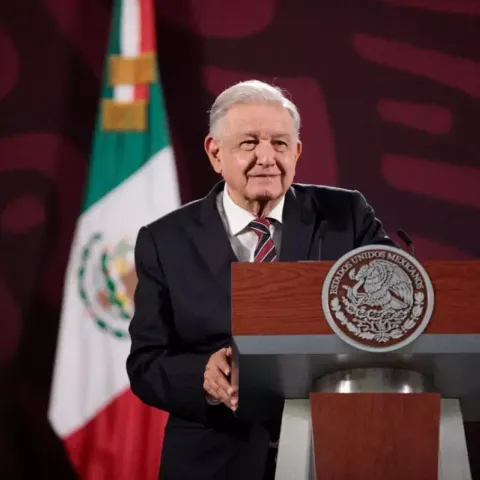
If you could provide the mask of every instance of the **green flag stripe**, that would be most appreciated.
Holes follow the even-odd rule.
[[[110,28],[110,35],[108,43],[108,55],[118,55],[121,53],[120,46],[120,32],[121,12],[122,0],[115,0],[112,9],[112,22]],[[109,83],[108,61],[104,62],[104,69],[102,83],[102,98],[108,99],[113,98],[113,87]]]
[[[164,101],[159,81],[149,86],[149,102],[147,108],[147,130],[142,132],[104,132],[101,127],[101,111],[97,117],[90,162],[83,205],[83,213],[89,208],[140,168],[157,152],[169,145],[169,135],[165,112]],[[120,0],[116,0],[114,17],[109,45],[109,52],[114,54],[119,44]],[[108,72],[105,67],[103,83],[103,98],[111,98],[112,90],[108,85]]]

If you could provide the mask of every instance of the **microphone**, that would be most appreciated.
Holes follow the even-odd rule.
[[[300,263],[306,263],[317,262],[322,260],[321,256],[321,252],[323,243],[323,239],[328,229],[329,224],[327,220],[322,220],[319,225],[315,232],[312,242],[310,246],[309,256],[310,260],[301,260]],[[314,247],[318,241],[318,254],[317,259],[313,259],[314,257]]]
[[[316,233],[316,237],[318,238],[318,258],[319,262],[322,258],[322,256],[321,252],[323,244],[323,240],[327,231],[329,226],[329,222],[326,220],[322,220]]]
[[[417,257],[416,256],[412,238],[402,229],[397,229],[396,233],[397,233],[398,237],[404,242],[409,249],[411,254],[415,259]]]

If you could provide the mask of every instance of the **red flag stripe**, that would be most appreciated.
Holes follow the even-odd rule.
[[[145,405],[128,389],[114,399],[92,419],[81,428],[64,439],[65,446],[71,461],[77,472],[82,480],[129,480],[134,479],[157,480],[160,461],[160,456],[163,443],[164,430],[168,417],[167,413]]]
[[[155,18],[154,13],[153,0],[140,0],[141,22],[141,52],[156,52],[155,27]]]
[[[156,51],[155,38],[154,13],[153,0],[137,0],[139,5],[140,15],[140,54],[148,53],[152,53]],[[149,85],[135,85],[135,100],[141,100],[148,101],[149,93]]]

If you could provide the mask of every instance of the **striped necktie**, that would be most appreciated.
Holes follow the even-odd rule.
[[[258,236],[258,240],[254,255],[254,262],[274,262],[277,258],[277,254],[272,236],[269,229],[271,222],[265,218],[258,218],[249,223],[250,229],[254,231]]]

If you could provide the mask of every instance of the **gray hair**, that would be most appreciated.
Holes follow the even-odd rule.
[[[236,104],[273,104],[280,105],[287,109],[292,118],[296,135],[298,138],[301,122],[298,110],[294,103],[286,97],[284,91],[278,87],[256,80],[251,80],[240,82],[224,90],[216,99],[210,111],[210,117],[209,121],[210,135],[214,136],[218,134],[219,125],[231,107]]]

